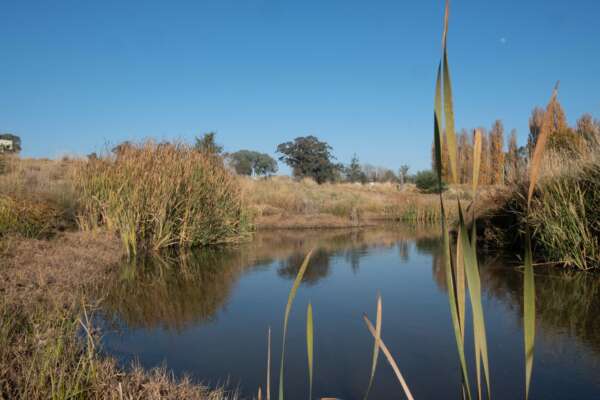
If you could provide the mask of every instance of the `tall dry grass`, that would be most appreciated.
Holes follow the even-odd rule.
[[[250,230],[250,223],[242,200],[241,191],[237,178],[227,171],[219,157],[203,154],[184,144],[157,144],[151,141],[122,147],[117,154],[82,163],[75,173],[74,182],[81,204],[78,219],[81,228],[88,229],[103,226],[118,233],[128,253],[132,256],[142,249],[158,251],[167,248],[189,248],[197,246],[236,241]]]
[[[309,179],[298,181],[285,177],[274,177],[269,179],[256,180],[248,178],[243,179],[242,184],[244,197],[255,216],[257,226],[279,226],[290,227],[301,226],[312,222],[315,226],[342,225],[352,226],[370,224],[383,221],[399,221],[418,224],[437,223],[439,219],[438,195],[421,193],[412,185],[399,186],[391,183],[367,185],[347,183],[326,183],[319,185]],[[463,189],[457,188],[444,196],[458,192],[464,197]],[[448,210],[451,216],[456,216],[456,207],[452,206]],[[313,222],[310,217],[315,217]]]
[[[0,159],[1,163],[0,178],[0,236],[15,235],[31,238],[46,238],[58,231],[75,225],[76,202],[70,177],[74,167],[79,161],[66,159],[62,160],[22,159],[16,156],[2,155]]]

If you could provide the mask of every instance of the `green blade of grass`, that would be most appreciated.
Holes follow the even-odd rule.
[[[383,352],[387,359],[402,387],[406,396],[410,400],[414,400],[409,388],[397,365],[397,364],[382,339],[377,337],[376,331],[372,324],[365,314],[363,318],[368,329],[375,339],[382,352]]]
[[[305,258],[300,268],[290,291],[285,309],[283,329],[282,350],[280,363],[279,386],[279,400],[284,400],[284,370],[285,348],[288,321],[291,308],[299,286],[308,267],[309,261],[313,251],[311,249]]]
[[[306,335],[307,349],[308,366],[309,374],[309,400],[312,399],[313,375],[313,368],[314,334],[313,315],[311,302],[309,302],[307,309]]]
[[[435,164],[436,171],[438,178],[438,187],[440,194],[442,191],[442,155],[441,126],[442,111],[441,100],[441,62],[437,69],[437,73],[435,89],[434,110],[434,132],[435,154],[436,161]]]
[[[266,400],[270,400],[270,395],[271,391],[270,387],[271,373],[271,328],[269,325],[268,330],[267,351],[267,366],[266,387]]]
[[[526,234],[526,247],[524,271],[524,288],[523,292],[524,304],[524,334],[525,356],[525,376],[526,380],[525,389],[525,398],[528,399],[533,365],[535,338],[535,285],[532,259],[531,242],[529,231]]]
[[[454,121],[454,116],[452,90],[451,80],[449,67],[447,47],[447,37],[449,26],[449,0],[446,0],[444,19],[444,26],[442,44],[442,56],[443,94],[446,143],[450,164],[452,183],[457,184],[458,180],[457,151],[457,145]]]
[[[461,325],[457,288],[456,279],[452,268],[451,259],[449,234],[446,225],[446,221],[444,207],[442,201],[441,205],[442,211],[442,228],[443,240],[444,260],[446,275],[446,279],[448,290],[448,296],[451,314],[451,318],[455,336],[456,344],[460,362],[463,385],[466,390],[467,398],[472,399],[468,375],[468,371],[466,361],[464,346],[464,324]],[[459,296],[464,298],[464,284],[462,287],[463,293]]]
[[[371,371],[368,386],[363,399],[365,400],[368,398],[374,379],[378,359],[379,351],[378,339],[380,339],[381,335],[381,327],[382,305],[381,296],[378,294],[377,301],[376,329],[375,330],[376,334],[373,351]]]
[[[491,398],[491,390],[486,332],[483,310],[481,299],[481,285],[475,248],[471,243],[468,236],[461,205],[459,200],[458,205],[460,232],[461,235],[459,239],[462,243],[465,264],[465,268],[473,318],[473,322],[474,338],[476,346],[476,363],[482,362],[486,383],[488,398]]]

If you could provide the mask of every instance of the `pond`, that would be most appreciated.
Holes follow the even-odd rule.
[[[288,294],[301,263],[310,248],[316,249],[293,306],[289,323],[286,348],[285,383],[286,399],[306,399],[308,395],[306,340],[306,310],[309,302],[313,304],[315,337],[314,397],[362,398],[369,379],[373,341],[362,320],[364,312],[374,321],[377,294],[381,293],[383,304],[382,337],[393,354],[416,399],[460,398],[460,369],[450,315],[437,228],[381,227],[356,230],[284,231],[258,232],[250,243],[229,247],[205,249],[178,261],[155,260],[139,265],[125,265],[107,291],[102,313],[104,332],[102,348],[126,367],[136,359],[145,369],[165,365],[178,376],[189,375],[196,381],[211,385],[227,384],[247,397],[254,396],[259,385],[265,387],[267,355],[267,328],[272,327],[272,394],[277,388],[283,317]],[[560,273],[538,268],[536,272],[537,308],[536,343],[531,393],[533,399],[600,399],[600,283],[594,275]],[[522,312],[522,272],[498,258],[482,259],[481,274],[490,363],[492,392],[495,398],[514,399],[523,398],[524,374]],[[385,359],[381,355],[371,395],[372,399],[402,399],[401,388]],[[467,355],[472,358],[472,336],[467,325]],[[471,361],[468,369],[473,372],[475,364]]]

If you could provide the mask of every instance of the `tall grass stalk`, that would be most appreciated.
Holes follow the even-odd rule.
[[[284,400],[284,371],[285,349],[287,329],[289,316],[291,309],[294,300],[299,286],[308,267],[311,255],[313,251],[311,250],[306,256],[301,266],[290,291],[285,310],[283,328],[282,349],[280,363],[279,386],[279,400]]]
[[[376,317],[375,338],[372,359],[371,371],[367,388],[363,400],[367,400],[369,396],[373,383],[377,365],[379,353],[379,341],[381,337],[381,327],[382,307],[382,303],[381,296],[378,294],[377,301]]]
[[[308,368],[309,376],[309,400],[312,399],[313,377],[313,367],[314,345],[314,328],[313,317],[312,304],[309,302],[307,309],[306,333],[307,351]]]

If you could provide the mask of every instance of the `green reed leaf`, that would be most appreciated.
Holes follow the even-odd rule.
[[[271,328],[269,325],[268,330],[267,351],[267,366],[266,387],[266,400],[270,400],[271,388],[270,390],[271,370]]]
[[[306,335],[307,349],[308,366],[309,374],[309,400],[312,398],[313,376],[313,366],[314,344],[314,330],[312,304],[309,302],[307,309]]]
[[[523,296],[524,300],[524,333],[526,382],[525,389],[525,398],[528,399],[533,366],[535,339],[535,287],[531,246],[531,239],[528,231],[526,234],[526,251],[525,255]]]
[[[379,351],[378,339],[382,338],[381,337],[381,332],[382,310],[382,303],[381,296],[378,294],[377,301],[376,327],[375,330],[376,334],[372,358],[372,363],[370,376],[368,386],[363,399],[365,400],[368,398],[374,379],[378,359]]]
[[[281,358],[280,364],[279,387],[279,400],[284,400],[284,366],[285,348],[287,329],[288,321],[291,308],[299,286],[307,269],[313,250],[311,250],[305,258],[300,268],[290,291],[285,309],[283,329],[283,334]]]
[[[488,352],[483,308],[481,300],[481,284],[475,246],[471,243],[468,236],[461,205],[459,200],[458,204],[460,231],[460,238],[463,249],[467,282],[471,304],[475,345],[476,349],[476,364],[482,363],[486,383],[488,398],[491,398],[491,389],[489,369]]]
[[[462,288],[463,293],[459,295],[457,291],[458,286],[456,282],[456,277],[452,268],[449,235],[447,227],[443,202],[441,199],[442,216],[443,252],[446,275],[446,279],[448,290],[448,296],[451,314],[451,318],[455,336],[456,344],[459,355],[463,385],[466,390],[467,399],[472,399],[468,375],[468,371],[466,361],[464,346],[464,322],[461,326],[460,311],[460,307],[458,301],[459,296],[464,298],[464,284]]]

